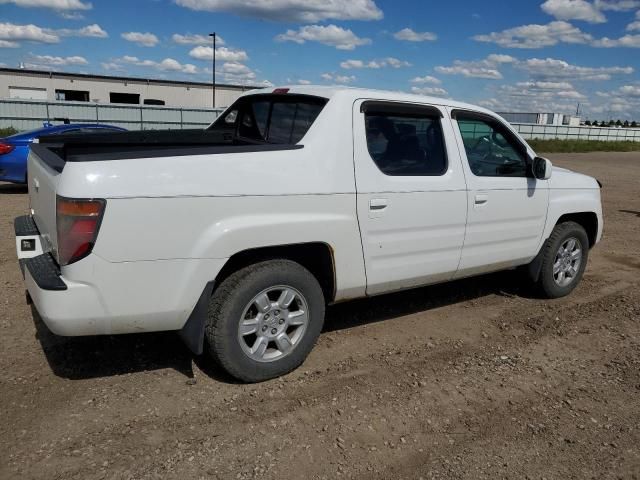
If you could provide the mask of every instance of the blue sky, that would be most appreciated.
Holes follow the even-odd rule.
[[[207,34],[215,30],[222,39],[217,51],[217,76],[219,82],[264,85],[292,83],[339,84],[399,90],[453,98],[479,104],[500,111],[543,111],[574,112],[579,102],[583,116],[591,119],[640,118],[640,0],[497,0],[440,2],[423,0],[92,0],[0,0],[0,64],[11,66],[118,75],[210,81],[212,47]]]

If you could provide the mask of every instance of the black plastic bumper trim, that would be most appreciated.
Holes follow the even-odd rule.
[[[14,228],[16,236],[32,236],[39,235],[39,231],[31,215],[23,215],[25,216],[16,217],[14,220]]]
[[[23,264],[28,270],[34,280],[39,287],[44,290],[62,291],[68,288],[60,276],[60,271],[58,266],[52,256],[48,253],[24,260]]]

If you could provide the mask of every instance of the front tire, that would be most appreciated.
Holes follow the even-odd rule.
[[[588,261],[589,241],[586,232],[582,226],[574,222],[569,221],[556,225],[552,233],[543,248],[543,259],[537,285],[541,294],[548,298],[559,298],[567,295],[573,291],[580,281],[584,273]]]
[[[322,290],[317,280],[306,268],[291,260],[270,260],[245,267],[228,276],[216,289],[210,301],[205,334],[211,356],[225,370],[237,379],[247,382],[259,382],[283,375],[298,367],[310,353],[322,329],[324,320],[325,302]]]

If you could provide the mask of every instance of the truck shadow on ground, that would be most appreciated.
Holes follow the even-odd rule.
[[[638,217],[640,217],[640,211],[630,210],[620,209],[619,212],[624,213],[626,213],[634,215]]]
[[[223,371],[206,355],[195,357],[184,345],[175,332],[168,332],[88,337],[61,337],[54,334],[46,327],[35,308],[31,307],[37,335],[49,364],[55,375],[69,379],[84,379],[113,376],[131,373],[171,368],[183,374],[188,379],[194,378],[193,364],[213,379],[226,383],[238,383]],[[331,332],[384,321],[403,316],[428,311],[437,308],[491,295],[529,297],[528,290],[521,286],[514,272],[502,272],[458,281],[342,303],[328,308],[323,332]]]
[[[26,184],[0,183],[0,194],[28,194],[28,189]]]

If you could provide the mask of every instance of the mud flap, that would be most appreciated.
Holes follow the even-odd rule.
[[[178,332],[180,337],[192,353],[200,356],[203,352],[205,327],[207,318],[209,301],[211,297],[214,285],[214,281],[210,281],[205,287],[194,309],[182,329]]]
[[[535,284],[538,280],[541,272],[543,261],[544,253],[547,241],[545,241],[540,251],[534,259],[525,267],[528,276],[530,280]]]

